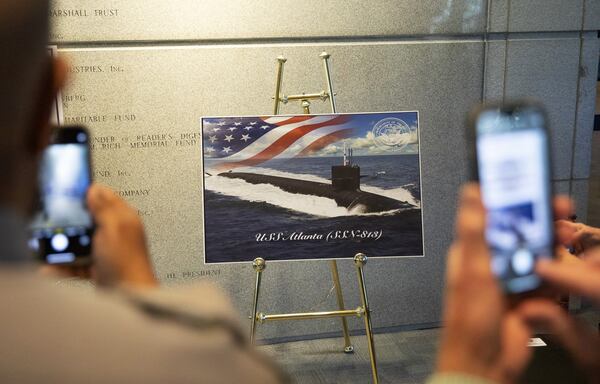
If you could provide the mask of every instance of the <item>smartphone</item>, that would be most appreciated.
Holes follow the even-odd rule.
[[[486,239],[489,245],[493,270],[507,294],[519,294],[537,289],[541,284],[541,278],[535,274],[535,264],[540,259],[553,257],[554,242],[551,183],[550,179],[551,163],[546,115],[541,106],[531,102],[518,102],[500,105],[485,105],[472,112],[470,119],[471,162],[473,166],[473,179],[479,180],[483,202],[487,211]]]
[[[60,128],[56,130],[52,137],[50,145],[45,149],[39,171],[39,203],[30,226],[30,248],[37,253],[41,260],[50,264],[71,264],[82,265],[90,262],[93,222],[86,203],[86,195],[91,182],[91,167],[89,143],[89,134],[85,128],[77,126]]]

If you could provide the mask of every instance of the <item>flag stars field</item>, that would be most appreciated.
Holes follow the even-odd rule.
[[[350,136],[352,131],[355,127],[348,116],[327,115],[329,116],[302,116],[261,118],[249,117],[221,118],[217,120],[205,119],[205,138],[207,145],[223,149],[213,152],[205,151],[205,155],[211,158],[220,159],[234,167],[257,164],[279,156],[287,157],[302,156],[313,153],[329,144]],[[215,126],[220,122],[225,122],[222,134],[215,132]]]

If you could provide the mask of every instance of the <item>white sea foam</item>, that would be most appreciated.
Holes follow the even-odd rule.
[[[263,202],[278,206],[295,211],[317,216],[330,217],[334,217],[352,215],[346,208],[337,206],[335,201],[327,198],[310,195],[298,194],[294,194],[284,191],[279,188],[269,184],[252,184],[240,179],[234,179],[218,176],[212,176],[205,179],[205,187],[207,190],[253,202]]]
[[[373,216],[394,214],[398,210],[376,213],[364,213],[364,207],[357,206],[349,211],[343,207],[339,207],[333,199],[311,195],[290,193],[270,184],[252,184],[240,179],[234,179],[213,175],[205,178],[204,186],[207,190],[253,202],[263,202],[295,211],[322,217],[357,216],[358,215]],[[398,188],[389,190],[368,186],[361,186],[362,190],[378,194],[402,201],[406,201],[418,207],[420,203],[414,199],[408,190]],[[262,168],[243,168],[244,172],[258,173],[276,176],[287,177],[330,184],[329,180],[317,176],[305,174],[295,174]]]

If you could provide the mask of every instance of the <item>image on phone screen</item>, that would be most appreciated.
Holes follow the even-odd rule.
[[[477,121],[477,153],[478,169],[483,201],[488,213],[487,220],[486,236],[492,255],[492,269],[501,281],[507,291],[515,293],[522,292],[537,288],[541,281],[534,272],[536,261],[541,258],[552,258],[553,247],[552,214],[550,208],[550,198],[548,140],[543,117],[535,111],[524,110],[512,113],[506,113],[499,110],[488,110],[481,113]]]

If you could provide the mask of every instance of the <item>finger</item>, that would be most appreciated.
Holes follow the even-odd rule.
[[[460,251],[456,253],[458,259],[455,263],[456,267],[467,273],[487,273],[490,269],[489,251],[485,239],[486,213],[482,203],[478,185],[474,184],[468,184],[462,190],[459,209],[457,219],[457,245]]]
[[[594,268],[591,268],[589,264],[579,260],[566,263],[560,263],[544,260],[540,260],[536,266],[536,272],[547,282],[567,293],[571,292],[593,299],[596,303],[600,303],[600,271]]]
[[[537,299],[524,302],[518,309],[520,315],[527,321],[536,326],[541,326],[552,333],[565,348],[573,355],[574,360],[586,368],[596,366],[598,359],[599,344],[597,336],[592,330],[587,328],[568,315],[564,310],[554,303],[548,300]]]
[[[575,223],[568,220],[558,220],[555,224],[555,230],[558,241],[562,244],[569,246],[573,244],[576,240],[575,238],[578,231],[580,231],[583,225],[580,223]]]
[[[575,209],[573,201],[567,196],[559,195],[554,198],[553,205],[554,210],[555,220],[566,220],[574,214]]]
[[[594,248],[600,247],[600,229],[585,225],[582,223],[577,232],[573,235],[573,241],[581,247],[581,251],[587,251]]]

